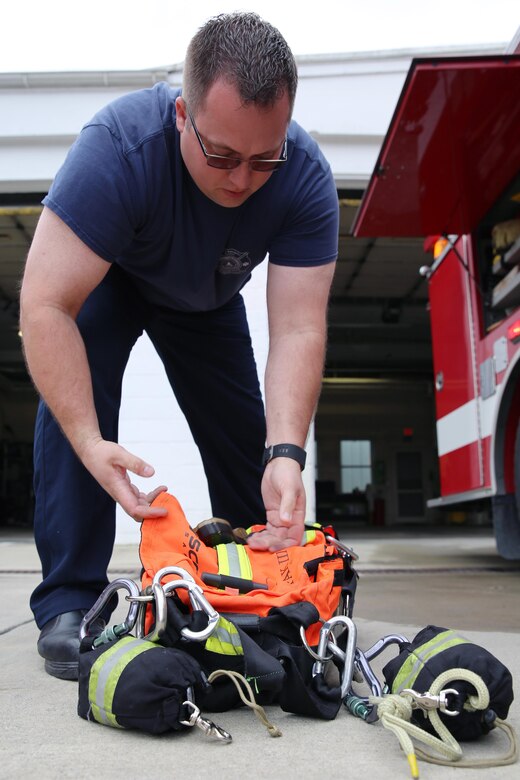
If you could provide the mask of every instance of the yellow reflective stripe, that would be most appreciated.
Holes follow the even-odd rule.
[[[209,651],[225,655],[244,655],[243,646],[242,648],[240,636],[236,627],[231,622],[224,618],[220,617],[216,627],[212,634],[205,643],[205,648]]]
[[[311,529],[309,530],[304,531],[301,542],[301,546],[314,542],[316,538],[316,530]]]
[[[219,544],[214,547],[217,553],[218,565],[218,571],[220,574],[229,575],[230,571],[228,555],[227,546],[226,544]]]
[[[468,643],[469,640],[464,639],[451,630],[448,630],[437,635],[423,645],[417,647],[404,663],[394,681],[392,685],[392,693],[398,693],[405,688],[409,688],[413,685],[429,658],[443,651],[460,644]]]
[[[253,573],[249,557],[247,553],[247,549],[245,545],[235,545],[238,552],[238,556],[240,568],[241,573],[240,576],[245,579],[253,580]]]
[[[121,639],[97,658],[93,665],[90,673],[88,694],[92,715],[97,722],[115,727],[122,728],[112,711],[113,701],[117,684],[122,673],[128,664],[141,653],[157,645],[150,642],[130,636],[126,636]]]
[[[227,544],[220,544],[215,547],[217,553],[218,563],[218,570],[220,574],[238,577],[245,579],[252,580],[253,576],[250,561],[245,546],[233,543]]]

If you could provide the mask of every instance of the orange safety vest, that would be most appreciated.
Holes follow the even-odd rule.
[[[142,579],[143,589],[151,584],[155,574],[164,567],[176,566],[186,570],[202,588],[207,599],[219,613],[228,614],[247,613],[265,617],[273,607],[283,607],[303,601],[309,602],[315,606],[322,620],[328,620],[338,610],[344,581],[344,559],[333,546],[328,544],[322,531],[313,528],[306,530],[301,544],[274,552],[253,550],[247,544],[243,545],[234,542],[210,547],[201,540],[190,526],[180,505],[174,496],[164,492],[155,499],[153,506],[166,507],[168,515],[157,518],[147,518],[142,522],[140,556],[143,568]],[[233,588],[208,585],[202,579],[203,573],[235,576],[264,586],[245,593]],[[311,646],[317,644],[321,623],[317,622],[306,629],[307,640]],[[177,590],[178,595],[187,606],[190,602],[187,591]],[[149,608],[146,626],[148,631],[152,621],[152,614]],[[251,530],[261,530],[266,526],[254,526]],[[165,577],[165,581],[176,579],[175,575]]]

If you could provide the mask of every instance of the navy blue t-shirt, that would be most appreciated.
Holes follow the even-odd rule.
[[[268,255],[271,263],[292,266],[315,266],[333,261],[337,257],[338,229],[338,198],[330,168],[313,139],[293,121],[288,132],[288,161],[255,193],[242,205],[231,209],[216,204],[198,189],[182,162],[178,132],[175,125],[175,99],[179,93],[164,82],[124,96],[102,109],[80,132],[43,203],[57,214],[87,246],[106,261],[117,263],[137,280],[139,289],[150,303],[181,310],[198,311],[213,309],[226,303],[249,280],[252,269]]]

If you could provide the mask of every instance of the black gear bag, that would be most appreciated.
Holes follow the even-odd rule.
[[[411,642],[404,645],[399,655],[386,664],[383,670],[385,681],[391,693],[398,694],[407,689],[422,693],[429,691],[434,680],[448,670],[466,669],[476,673],[487,687],[489,694],[489,706],[485,711],[468,707],[469,697],[476,694],[475,688],[467,681],[452,679],[448,685],[455,693],[451,694],[450,709],[459,712],[455,717],[439,713],[441,720],[457,740],[473,740],[487,733],[493,728],[496,717],[505,720],[514,697],[511,673],[498,659],[485,649],[465,639],[454,631],[430,625],[420,631]],[[411,718],[415,724],[428,731],[433,731],[430,723],[419,710],[415,710]]]

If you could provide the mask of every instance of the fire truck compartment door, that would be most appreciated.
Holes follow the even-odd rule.
[[[462,234],[471,232],[520,170],[520,55],[419,59],[413,60],[370,181],[352,228],[354,237],[402,236],[415,237],[447,233]]]

